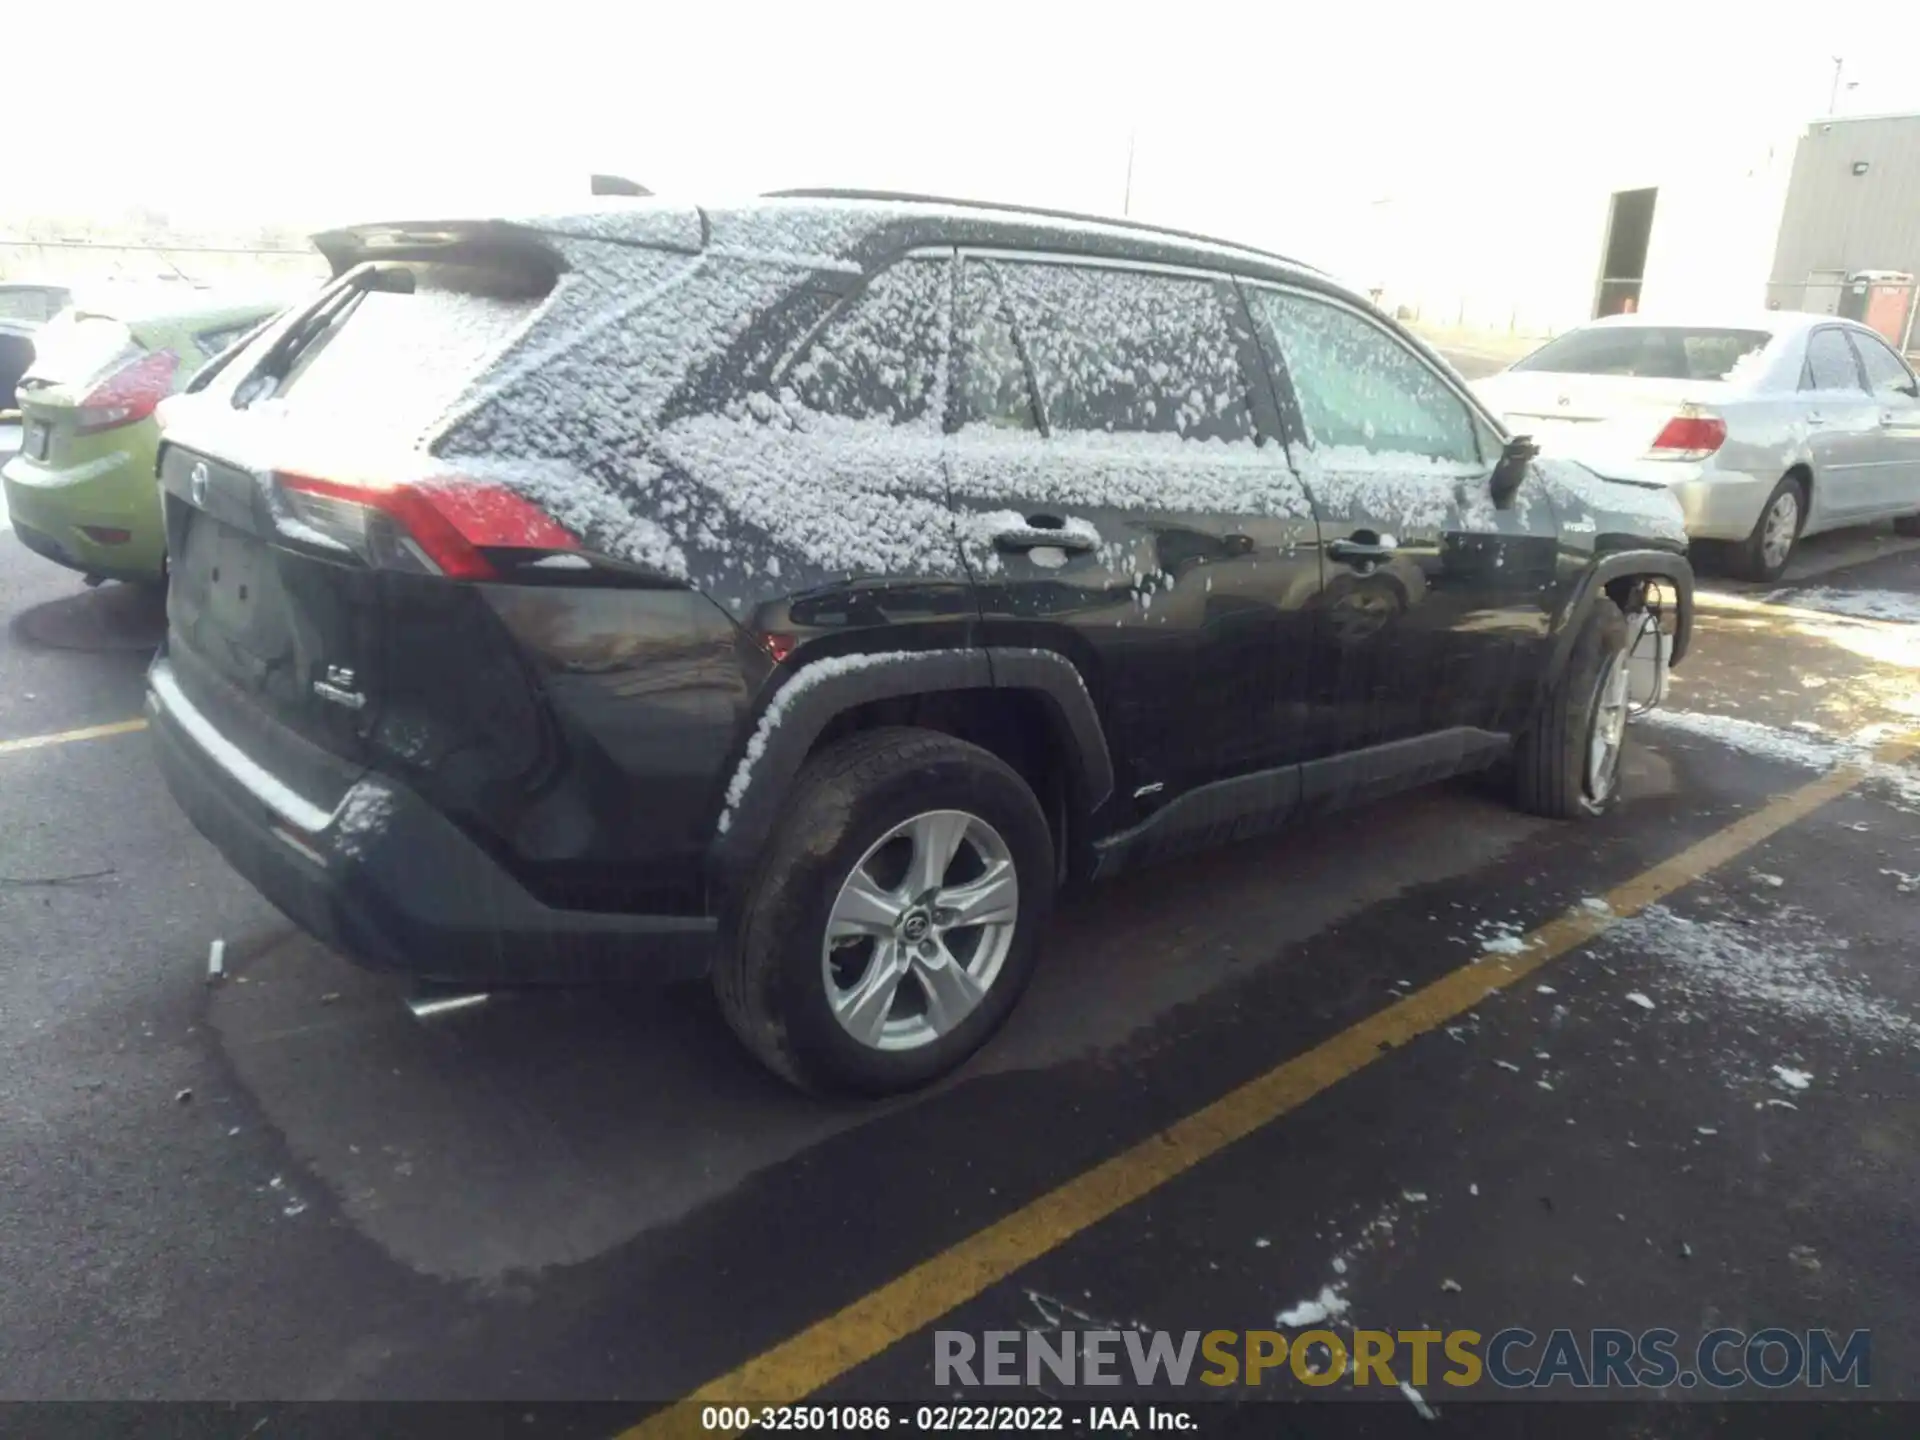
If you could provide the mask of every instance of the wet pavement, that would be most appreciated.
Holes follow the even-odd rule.
[[[1920,722],[1920,625],[1882,617],[1920,603],[1920,553],[1882,533],[1816,540],[1783,587],[1708,583],[1709,604],[1665,715],[1635,728],[1623,810],[1587,827],[1529,820],[1471,784],[1442,786],[1296,833],[1167,867],[1064,903],[1039,977],[1005,1034],[950,1083],[887,1106],[825,1105],[789,1094],[736,1050],[703,988],[509,996],[422,1023],[394,983],[363,974],[303,938],[230,872],[169,803],[138,732],[8,747],[139,716],[144,616],[130,591],[89,591],[0,532],[0,1237],[0,1394],[15,1397],[668,1399],[789,1341],[822,1398],[936,1400],[930,1330],[948,1329],[1256,1329],[1330,1290],[1336,1328],[1827,1328],[1873,1331],[1872,1397],[1920,1399],[1920,1252],[1912,1202],[1920,1186],[1920,770],[1863,749]],[[1858,782],[1513,983],[1350,1068],[1135,1195],[1038,1238],[1036,1201],[1470,966],[1520,956],[1554,917],[1614,895],[1623,911],[1647,868],[1775,806],[1840,765],[1862,766]],[[1025,1259],[955,1281],[990,1225]],[[829,1317],[914,1274],[862,1327]],[[1222,1404],[1307,1395],[1273,1379]],[[227,982],[206,983],[208,943],[225,939]]]

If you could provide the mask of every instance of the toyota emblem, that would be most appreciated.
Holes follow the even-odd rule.
[[[203,461],[194,463],[189,479],[191,500],[196,507],[204,507],[210,483],[210,472],[207,464]]]

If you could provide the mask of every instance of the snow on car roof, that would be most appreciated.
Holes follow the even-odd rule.
[[[863,242],[885,226],[918,220],[964,225],[1013,227],[1079,239],[1095,238],[1138,251],[1152,249],[1183,253],[1196,263],[1286,270],[1329,281],[1320,267],[1242,243],[1135,223],[1116,217],[1081,216],[1001,202],[960,200],[905,195],[809,193],[736,197],[694,207],[662,197],[609,199],[540,215],[503,213],[499,220],[553,234],[637,244],[660,244],[664,222],[676,217],[704,216],[710,244],[845,263]]]

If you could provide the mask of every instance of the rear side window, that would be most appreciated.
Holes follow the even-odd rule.
[[[1230,315],[1231,289],[1209,278],[1037,262],[994,261],[989,266],[997,273],[1018,323],[1050,430],[1057,433],[1093,432],[1177,435],[1188,440],[1248,440],[1253,434],[1248,388]]]
[[[1473,411],[1433,368],[1386,331],[1346,309],[1313,298],[1258,289],[1249,295],[1256,319],[1283,361],[1311,441],[1318,447],[1414,456],[1468,465],[1482,463]]]
[[[1914,379],[1903,361],[1888,347],[1873,336],[1855,332],[1850,337],[1859,355],[1870,390],[1878,396],[1910,395]]]
[[[936,259],[905,260],[877,276],[858,296],[834,313],[788,372],[786,379],[807,409],[858,420],[881,420],[904,425],[926,419],[934,403],[945,330],[946,263]]]
[[[980,260],[970,258],[962,267],[959,287],[957,324],[959,375],[955,406],[957,423],[962,427],[978,425],[999,429],[1038,431],[1039,421],[1028,372],[1015,332],[1010,309],[993,272]]]
[[[1816,330],[1809,338],[1801,388],[1816,391],[1860,391],[1862,387],[1856,359],[1844,333],[1836,327]]]
[[[1514,371],[1713,381],[1728,378],[1744,357],[1763,349],[1772,337],[1766,330],[1629,325],[1611,325],[1575,330],[1552,341],[1512,366]]]

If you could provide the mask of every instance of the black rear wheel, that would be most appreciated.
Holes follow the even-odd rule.
[[[808,1090],[891,1093],[923,1085],[959,1065],[1002,1024],[1030,977],[1054,893],[1052,837],[1039,802],[1021,776],[986,750],[937,732],[901,727],[863,732],[809,759],[749,892],[741,898],[715,971],[716,990],[729,1023],[750,1050],[775,1072]]]

